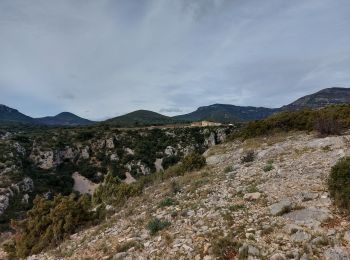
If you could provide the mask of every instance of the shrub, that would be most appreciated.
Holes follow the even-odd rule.
[[[224,173],[229,173],[229,172],[233,171],[233,166],[227,166],[226,168],[225,166]]]
[[[80,227],[87,224],[93,219],[94,215],[89,211],[91,204],[90,198],[86,195],[79,197],[74,194],[67,196],[56,196],[53,201],[46,200],[40,197],[35,197],[33,208],[27,212],[27,218],[21,221],[12,221],[12,225],[17,233],[12,247],[8,247],[7,249],[15,250],[15,252],[9,252],[19,257],[23,257],[34,254],[40,253],[44,248],[56,246],[65,238],[76,231]]]
[[[176,204],[176,203],[172,198],[168,197],[166,198],[159,203],[159,207],[166,207],[171,206]]]
[[[175,194],[174,195],[180,192],[181,190],[180,184],[179,183],[175,181],[171,181],[170,186],[170,188],[171,194]]]
[[[350,213],[350,199],[349,201],[350,195],[350,158],[348,157],[342,159],[337,162],[335,166],[332,167],[330,175],[328,181],[328,187],[331,197],[333,198],[336,205],[343,210]]]
[[[339,127],[337,123],[333,114],[320,114],[320,115],[316,120],[315,125],[315,129],[319,134],[321,136],[336,135],[340,133]]]
[[[236,241],[234,240],[233,236],[228,235],[230,236],[222,237],[212,242],[212,244],[213,254],[220,259],[226,260],[231,259],[235,259],[235,257],[237,257],[240,244]]]
[[[172,224],[170,222],[161,220],[157,218],[154,218],[150,220],[147,225],[147,229],[149,230],[151,235],[155,235],[157,232],[166,228]]]
[[[269,163],[263,167],[263,171],[266,172],[268,172],[274,169],[273,165],[270,163]]]
[[[246,152],[245,155],[242,156],[241,161],[243,163],[253,162],[255,159],[255,152],[252,150],[250,150]]]
[[[193,153],[183,158],[182,163],[183,170],[187,172],[200,169],[206,165],[206,160],[202,155],[195,153]]]
[[[143,187],[143,183],[139,182],[131,184],[122,183],[118,178],[113,176],[110,171],[105,177],[104,181],[99,186],[95,191],[93,195],[93,202],[96,204],[103,203],[107,204],[120,205],[125,202],[129,198],[141,194]]]

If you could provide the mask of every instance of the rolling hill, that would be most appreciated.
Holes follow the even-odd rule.
[[[86,125],[90,125],[94,123],[95,122],[80,117],[72,113],[68,112],[63,112],[55,116],[50,116],[41,118],[37,118],[34,120],[40,124],[49,125],[56,125],[69,126]]]
[[[129,126],[127,127],[135,126],[154,125],[158,125],[175,123],[177,121],[176,120],[170,117],[162,115],[158,113],[152,111],[144,110],[139,110],[120,116],[104,121],[104,123],[109,124],[111,124],[121,126]]]

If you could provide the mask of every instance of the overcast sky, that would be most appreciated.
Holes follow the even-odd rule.
[[[119,0],[0,0],[0,103],[16,108],[31,116],[53,115],[63,111],[69,111],[90,119],[101,119],[118,115],[138,109],[147,109],[171,115],[189,112],[200,106],[216,103],[276,107],[286,104],[303,95],[331,86],[350,87],[350,0],[344,0]]]

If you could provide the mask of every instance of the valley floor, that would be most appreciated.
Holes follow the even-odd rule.
[[[247,140],[243,143],[239,142],[227,143],[213,147],[206,153],[208,166],[200,171],[176,178],[174,185],[171,180],[147,189],[142,197],[133,198],[122,208],[102,224],[74,235],[58,248],[41,255],[29,257],[29,259],[202,259],[216,259],[220,254],[228,259],[237,258],[239,251],[243,259],[350,259],[350,222],[334,208],[327,192],[326,180],[331,168],[340,158],[350,155],[350,135],[322,138],[300,133],[292,134]],[[153,217],[169,221],[171,225],[151,237],[146,227],[147,223]],[[256,158],[253,162],[241,163],[241,157],[249,150],[255,150]],[[168,206],[159,204],[168,196],[177,203]],[[180,187],[181,192],[174,194],[176,186]]]

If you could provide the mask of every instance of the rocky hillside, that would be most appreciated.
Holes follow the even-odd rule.
[[[314,109],[324,107],[328,105],[335,104],[350,104],[350,88],[339,88],[333,87],[335,88],[327,88],[310,95],[305,96],[300,98],[292,103],[281,108],[282,111],[287,111],[300,110],[305,108],[309,108]]]
[[[142,196],[130,199],[123,208],[111,208],[112,216],[102,224],[73,235],[58,248],[28,259],[214,259],[329,259],[350,259],[350,222],[333,207],[327,188],[326,181],[331,168],[340,158],[350,155],[350,135],[316,138],[313,134],[295,133],[232,142],[213,147],[206,152],[207,167],[148,188]]]
[[[104,177],[108,171],[124,182],[131,183],[140,177],[160,171],[176,163],[187,154],[194,152],[202,153],[210,146],[223,142],[233,128],[201,128],[157,129],[150,130],[146,129],[131,131],[123,131],[113,128],[103,128],[97,127],[61,129],[36,127],[32,129],[8,129],[8,131],[0,131],[0,232],[8,229],[9,220],[19,218],[32,206],[32,201],[36,194],[51,198],[57,194],[69,195],[73,190],[91,194]]]

